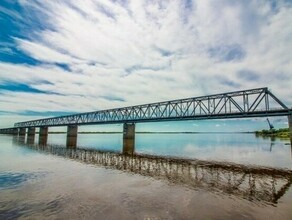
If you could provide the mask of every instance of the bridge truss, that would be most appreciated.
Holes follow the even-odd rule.
[[[151,122],[155,121],[188,120],[213,119],[233,118],[256,117],[278,116],[282,116],[291,114],[291,110],[266,88],[256,88],[258,89],[245,90],[227,93],[175,100],[148,104],[139,105],[127,107],[96,111],[65,116],[42,119],[16,123],[13,126],[17,128],[24,127],[57,126],[75,125],[98,124],[123,123]]]

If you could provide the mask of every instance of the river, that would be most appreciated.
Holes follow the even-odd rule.
[[[66,134],[49,134],[47,145],[41,146],[27,142],[21,138],[8,135],[0,135],[0,219],[159,219],[292,219],[292,191],[291,187],[292,175],[291,145],[289,140],[274,139],[257,137],[251,133],[208,133],[136,134],[134,155],[125,155],[122,151],[122,134],[78,134],[77,149],[69,149],[65,148]],[[39,136],[35,136],[35,144]]]

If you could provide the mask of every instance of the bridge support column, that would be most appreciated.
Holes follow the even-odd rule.
[[[26,128],[19,128],[18,134],[20,135],[18,136],[25,136],[26,132]]]
[[[133,155],[135,148],[135,124],[133,123],[124,123],[123,128],[123,154],[132,155]]]
[[[290,138],[292,138],[292,114],[290,115],[288,115],[288,122],[290,134]]]
[[[18,128],[13,128],[12,130],[12,134],[15,136],[19,135],[18,134]]]
[[[18,143],[21,144],[25,144],[25,138],[26,132],[26,128],[19,128],[18,131]]]
[[[288,123],[290,134],[290,138],[291,148],[292,146],[292,114],[288,115]],[[291,149],[292,151],[292,148]]]
[[[76,148],[77,144],[77,138],[78,130],[78,126],[76,125],[69,125],[67,128],[67,134],[66,147],[69,148]]]
[[[34,144],[35,136],[35,127],[29,127],[28,130],[27,140],[27,144]]]
[[[48,134],[48,127],[40,127],[39,132],[39,145],[45,145],[47,144]]]

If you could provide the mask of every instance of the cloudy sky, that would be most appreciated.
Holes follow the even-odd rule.
[[[267,87],[288,106],[292,107],[292,2],[288,0],[255,1],[211,0],[140,0],[61,0],[0,0],[0,127],[12,127],[13,122],[95,110],[205,95],[223,92],[261,87]]]

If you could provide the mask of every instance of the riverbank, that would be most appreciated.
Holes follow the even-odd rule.
[[[279,128],[281,129],[276,129],[266,130],[256,131],[255,134],[261,136],[275,137],[284,138],[289,138],[290,136],[289,129],[287,128]]]

